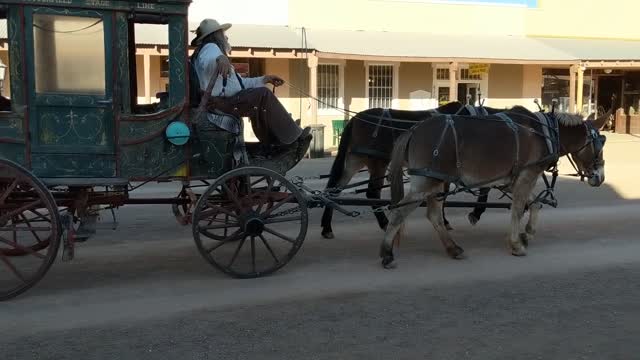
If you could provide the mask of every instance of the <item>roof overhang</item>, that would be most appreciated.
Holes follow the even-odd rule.
[[[458,63],[475,63],[498,64],[511,64],[534,65],[574,65],[580,62],[576,60],[533,60],[511,59],[480,58],[462,57],[423,57],[401,56],[391,56],[369,55],[350,54],[326,52],[320,51],[313,52],[318,58],[325,59],[339,59],[354,60],[371,61],[394,62],[420,62],[443,63],[457,62]]]

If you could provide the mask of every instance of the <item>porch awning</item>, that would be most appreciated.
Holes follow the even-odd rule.
[[[471,35],[372,31],[350,31],[318,29],[306,29],[306,48],[336,57],[363,57],[396,59],[401,58],[413,58],[417,60],[432,61],[436,59],[449,59],[499,61],[514,61],[559,63],[585,61],[631,61],[640,60],[640,40],[579,39],[569,38],[548,38],[517,36]],[[232,47],[278,49],[301,49],[303,45],[302,29],[281,26],[234,24],[228,33]],[[168,42],[166,27],[143,25],[136,25],[136,43],[141,44],[166,46]],[[0,39],[7,39],[6,21],[0,20]],[[195,29],[198,23],[189,23],[189,29]],[[195,36],[191,33],[189,40]]]
[[[554,62],[576,62],[582,60],[640,60],[640,41],[579,39],[567,38],[547,38],[516,36],[454,35],[422,33],[380,32],[362,31],[307,30],[309,44],[319,51],[327,53],[360,55],[367,56],[391,56],[398,57],[472,59]]]

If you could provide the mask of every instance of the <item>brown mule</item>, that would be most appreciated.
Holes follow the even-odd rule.
[[[604,180],[603,146],[606,138],[598,132],[609,115],[593,120],[584,121],[579,115],[565,114],[534,114],[523,108],[516,108],[498,115],[480,117],[441,115],[418,125],[397,139],[390,166],[392,195],[393,204],[399,206],[392,209],[389,216],[390,220],[380,251],[383,267],[392,267],[394,260],[392,246],[395,239],[401,237],[401,229],[405,220],[423,201],[427,201],[427,216],[434,227],[449,256],[457,259],[462,258],[463,249],[454,242],[444,224],[442,213],[443,200],[438,195],[445,190],[444,183],[448,181],[475,188],[483,186],[502,186],[513,195],[508,243],[513,255],[522,256],[526,254],[526,245],[533,236],[541,204],[535,201],[532,192],[537,180],[545,170],[554,165],[560,156],[571,156],[581,174],[588,178],[590,186],[600,186]],[[410,190],[405,196],[402,169],[404,164],[408,165],[410,177]],[[520,225],[526,206],[529,202],[529,220],[523,233]]]

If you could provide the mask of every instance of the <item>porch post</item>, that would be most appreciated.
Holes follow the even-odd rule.
[[[581,66],[577,66],[577,81],[578,79],[577,87],[576,112],[578,113],[582,113],[583,101],[584,76],[585,67]]]
[[[449,94],[450,98],[449,100],[450,102],[455,101],[457,101],[458,97],[457,92],[457,78],[458,64],[455,62],[451,62],[449,65]]]
[[[144,54],[144,77],[145,97],[146,103],[149,104],[151,103],[151,63],[150,54]]]
[[[310,75],[310,86],[309,93],[313,99],[309,99],[311,106],[311,120],[314,125],[318,123],[317,115],[318,109],[318,104],[316,100],[314,100],[318,98],[317,83],[317,78],[318,58],[315,56],[310,56],[308,59],[308,66],[310,69],[309,73]]]
[[[569,101],[569,107],[568,112],[575,112],[576,98],[576,72],[575,65],[570,66],[570,80]]]

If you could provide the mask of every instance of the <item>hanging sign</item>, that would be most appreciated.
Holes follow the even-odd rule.
[[[469,74],[472,75],[482,75],[487,74],[489,70],[490,64],[485,64],[471,63],[473,64],[469,64]]]

